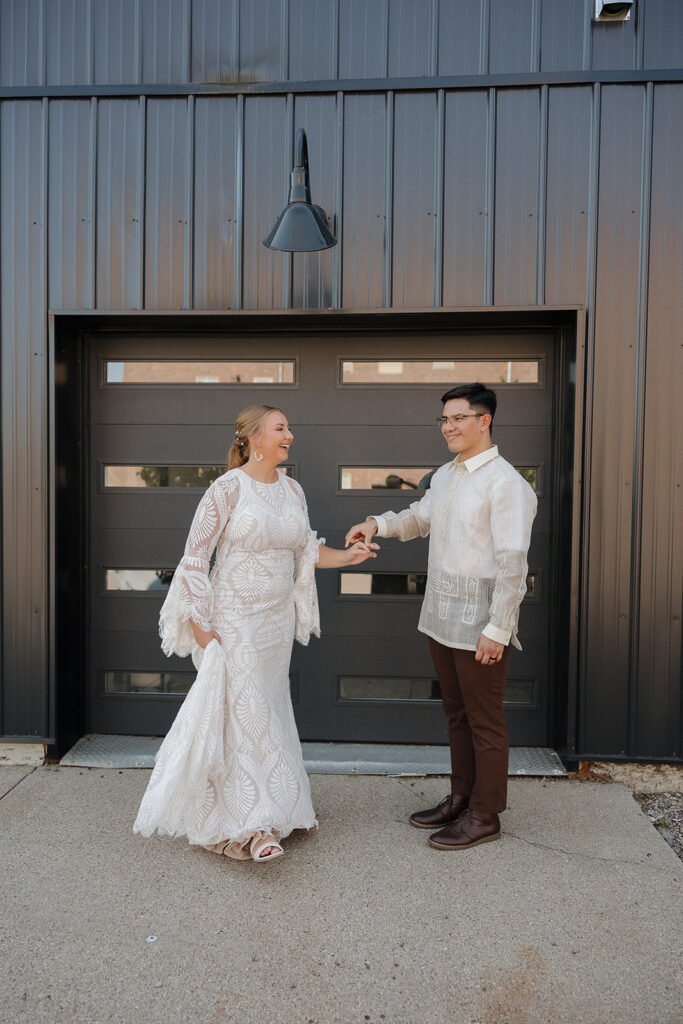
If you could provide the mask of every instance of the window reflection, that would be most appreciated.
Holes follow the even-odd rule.
[[[528,482],[535,492],[538,492],[539,476],[539,467],[524,467],[516,466],[518,473]]]
[[[398,385],[421,384],[456,384],[480,382],[495,385],[538,384],[540,380],[540,359],[518,360],[410,360],[391,362],[375,360],[342,360],[341,384],[389,384]]]
[[[116,465],[106,465],[104,469],[104,488],[146,488],[153,487],[206,488],[227,470],[224,466],[172,466],[150,465],[138,466]]]
[[[341,676],[339,680],[339,696],[341,700],[373,700],[390,701],[399,700],[440,701],[441,695],[438,679],[411,677],[379,677]]]
[[[148,569],[118,568],[116,569],[107,569],[105,575],[105,590],[110,591],[132,591],[143,592],[168,590],[175,571],[171,569]]]
[[[184,695],[188,693],[195,677],[194,673],[176,672],[148,672],[115,670],[104,672],[104,685],[105,693],[148,694],[155,694]]]
[[[507,705],[527,705],[536,706],[537,702],[537,680],[532,680],[507,679],[504,694],[504,703]]]
[[[339,577],[340,595],[365,596],[389,595],[398,596],[416,596],[425,595],[426,573],[394,573],[386,572],[374,573],[352,572],[340,572]]]
[[[340,491],[360,491],[381,489],[417,491],[425,488],[425,479],[431,471],[433,467],[413,467],[361,466],[341,466],[340,471]]]
[[[295,360],[252,360],[248,361],[220,360],[211,361],[169,360],[150,361],[136,360],[119,361],[105,360],[105,383],[110,384],[157,384],[172,385],[176,384],[291,385],[295,383]]]

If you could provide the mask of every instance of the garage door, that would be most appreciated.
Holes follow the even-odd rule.
[[[528,592],[520,614],[520,637],[525,653],[511,652],[506,702],[511,739],[514,744],[543,744],[547,741],[553,611],[552,553],[554,475],[553,470],[553,336],[551,332],[271,334],[166,336],[94,335],[89,340],[89,420],[87,461],[89,704],[90,730],[97,732],[164,735],[194,677],[190,659],[165,658],[158,647],[157,616],[202,491],[223,471],[235,417],[241,408],[257,401],[284,408],[296,435],[288,469],[306,491],[312,526],[334,546],[342,546],[347,527],[373,513],[405,508],[428,487],[429,472],[449,457],[435,420],[441,411],[440,394],[449,386],[474,379],[492,383],[500,398],[493,436],[503,454],[535,488],[540,502],[529,557]],[[425,637],[416,631],[427,561],[427,541],[384,541],[380,559],[349,570],[318,572],[322,638],[294,651],[290,686],[303,739],[446,743],[446,729]]]

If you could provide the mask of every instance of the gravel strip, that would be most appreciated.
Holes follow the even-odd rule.
[[[679,858],[683,861],[683,793],[657,793],[655,794],[634,794],[634,797],[662,836],[676,853]]]

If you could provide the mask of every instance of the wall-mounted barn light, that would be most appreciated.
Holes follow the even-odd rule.
[[[311,201],[306,133],[303,129],[299,129],[296,138],[295,165],[292,172],[288,203],[263,243],[266,247],[281,251],[317,251],[329,248],[337,244],[337,240],[326,225],[326,214],[320,206],[313,205]]]

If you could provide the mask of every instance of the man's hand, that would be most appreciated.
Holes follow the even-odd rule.
[[[363,523],[353,526],[348,532],[345,539],[345,547],[349,548],[349,545],[360,541],[368,546],[372,538],[377,532],[378,527],[376,520],[371,519]]]
[[[506,646],[491,639],[481,633],[478,638],[475,659],[483,665],[492,665],[501,661],[505,647]]]

